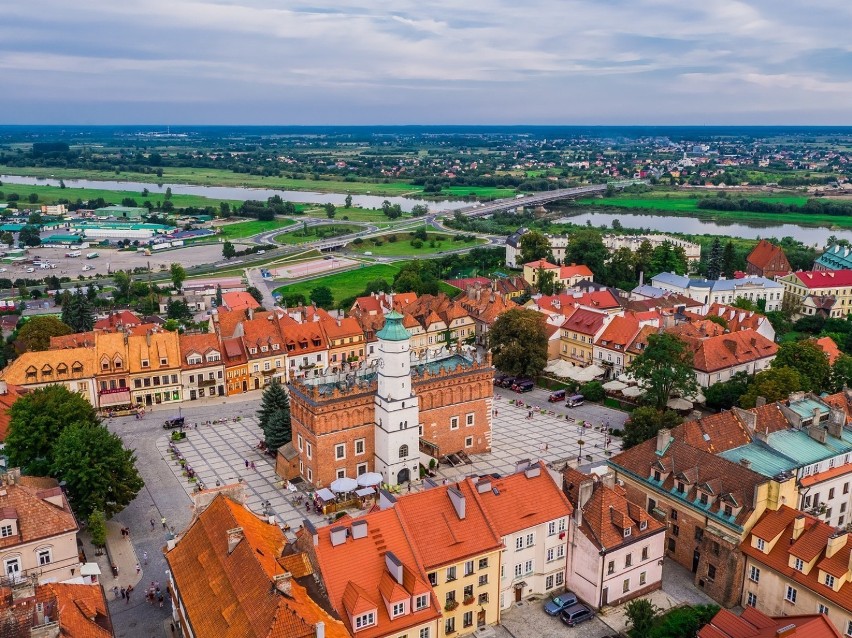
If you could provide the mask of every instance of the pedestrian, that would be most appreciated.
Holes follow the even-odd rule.
[[[117,599],[119,596],[120,589],[119,586],[115,585],[113,588],[114,597]]]
[[[246,469],[250,468],[249,467],[249,461],[248,459],[244,459],[244,461]]]
[[[251,469],[255,471],[256,471],[256,468],[255,463],[253,460],[250,464]]]
[[[166,529],[167,527],[167,521],[166,517],[162,517],[161,520],[162,525],[163,529]]]
[[[121,587],[120,590],[120,594],[122,599],[126,599],[126,591],[124,587]]]
[[[147,551],[143,551],[143,564],[146,565],[148,564],[148,555]]]
[[[137,562],[135,566],[137,575],[139,575],[141,571],[141,567],[138,563]]]
[[[545,443],[544,447],[544,451],[547,452],[549,448],[549,447],[548,443]]]
[[[126,590],[126,604],[129,604],[130,596],[133,589],[132,585],[128,585],[128,586]]]
[[[162,608],[163,608],[164,601],[164,597],[162,593],[163,592],[159,592],[157,599],[158,597],[159,607]]]
[[[498,416],[498,411],[496,408],[494,411],[494,415],[497,416]]]
[[[153,518],[151,520],[150,518],[150,523],[152,531],[155,529],[155,522]]]
[[[156,591],[159,592],[160,590],[160,583],[159,581],[155,581],[153,584]]]

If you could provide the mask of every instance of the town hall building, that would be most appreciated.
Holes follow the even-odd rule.
[[[298,474],[315,487],[327,486],[338,477],[354,478],[366,472],[381,472],[384,484],[395,485],[419,478],[419,466],[448,456],[462,463],[467,455],[489,452],[491,448],[493,377],[490,355],[468,357],[455,350],[426,351],[419,355],[412,352],[411,335],[402,324],[403,316],[393,310],[385,316],[385,325],[376,334],[378,355],[371,364],[318,377],[294,380],[290,385],[292,425],[292,453],[298,460]]]

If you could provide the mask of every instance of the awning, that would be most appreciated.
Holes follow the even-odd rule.
[[[637,386],[632,386],[622,390],[622,395],[626,397],[638,397],[645,394],[645,390]]]
[[[693,408],[693,404],[692,402],[682,398],[672,398],[667,402],[667,406],[673,410],[678,411],[682,411],[689,410]]]
[[[603,388],[608,391],[619,391],[625,389],[627,386],[627,384],[617,380],[613,380],[603,384]]]
[[[324,501],[331,501],[336,499],[335,494],[327,488],[322,488],[317,491],[316,496]]]
[[[358,489],[354,493],[359,497],[373,496],[375,493],[375,489],[371,487],[366,487]]]
[[[356,480],[348,477],[344,477],[333,480],[329,487],[333,493],[341,493],[350,492],[358,488],[358,484]]]
[[[380,484],[383,480],[382,474],[375,472],[368,472],[357,476],[357,482],[358,486],[367,487],[374,486]]]
[[[130,389],[122,389],[114,392],[107,392],[100,395],[99,402],[101,408],[119,405],[125,405],[131,403]]]
[[[575,380],[582,383],[591,381],[605,374],[605,370],[594,364],[592,364],[576,372],[572,377]]]

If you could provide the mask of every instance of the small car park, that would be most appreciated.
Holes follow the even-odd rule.
[[[594,617],[594,613],[587,607],[581,604],[575,604],[563,610],[560,614],[560,618],[562,622],[570,627],[572,627],[592,619]]]
[[[163,424],[163,429],[171,429],[183,427],[185,421],[185,417],[174,417],[176,418],[167,419]]]
[[[500,387],[507,388],[511,388],[515,382],[517,378],[513,376],[507,376],[500,382]]]
[[[517,379],[511,389],[519,393],[530,392],[535,388],[535,384],[532,380],[526,379]]]
[[[578,603],[577,597],[573,592],[567,591],[554,597],[543,605],[545,613],[551,616],[557,616],[564,610]]]

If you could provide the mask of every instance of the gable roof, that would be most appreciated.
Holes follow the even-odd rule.
[[[686,339],[693,351],[695,369],[704,372],[711,372],[749,363],[768,357],[774,356],[778,350],[778,345],[755,331],[749,329],[699,340]]]
[[[761,239],[758,243],[746,258],[746,261],[761,270],[765,270],[770,266],[772,261],[777,258],[781,258],[782,271],[785,264],[786,270],[790,270],[789,264],[783,250],[780,246],[775,245],[765,239]]]
[[[229,310],[243,310],[259,308],[261,304],[248,292],[240,291],[234,291],[230,292],[226,292],[222,294],[222,305]]]
[[[44,619],[40,620],[33,602],[41,604],[45,616],[59,625],[59,634],[64,638],[113,638],[112,623],[103,590],[99,584],[48,583],[33,586],[33,597],[25,597],[15,600],[9,587],[0,587],[0,614],[4,619],[4,636],[29,636],[34,628],[43,624]]]
[[[815,289],[841,287],[852,285],[852,270],[845,270],[821,271],[800,271],[794,272],[791,276],[795,278],[796,282],[809,289]]]
[[[783,634],[789,638],[842,638],[840,633],[825,614],[801,615],[786,615],[779,617],[769,617],[753,607],[747,606],[739,616],[727,609],[721,609],[697,634],[698,638],[775,638],[780,635],[781,629],[795,628],[794,632]]]
[[[323,621],[328,638],[349,638],[346,628],[309,597],[304,587],[290,580],[291,594],[287,597],[276,590],[273,578],[286,572],[277,561],[287,541],[278,525],[271,525],[225,495],[219,494],[193,521],[175,546],[165,554],[194,635],[227,638],[308,638],[315,635],[315,623]],[[229,554],[228,531],[242,528],[243,537]]]
[[[642,508],[628,501],[625,496],[624,490],[618,487],[610,488],[598,479],[594,484],[592,495],[582,508],[582,523],[579,530],[600,550],[609,551],[616,549],[622,544],[632,542],[637,538],[642,538],[663,532],[666,526],[652,517]],[[629,536],[625,536],[625,529],[630,527]],[[641,529],[643,522],[646,527]]]
[[[0,539],[0,548],[7,548],[77,531],[78,525],[69,505],[56,480],[51,478],[21,476],[16,478],[15,482],[4,487],[5,494],[0,495],[0,509],[7,515],[13,514],[17,520],[18,534]]]
[[[179,335],[179,341],[181,353],[181,368],[192,369],[211,365],[210,363],[206,361],[206,354],[213,350],[221,353],[221,347],[218,335],[214,333],[208,333],[204,334],[183,334]],[[188,356],[192,353],[196,353],[202,357],[202,363],[189,365]],[[216,365],[220,365],[224,357],[220,357],[220,361],[212,365]]]
[[[837,345],[831,337],[825,336],[815,340],[816,345],[827,355],[830,365],[833,365],[837,358],[842,354]]]
[[[594,335],[603,327],[606,319],[606,315],[586,309],[577,309],[571,316],[566,319],[562,326],[563,329],[588,335]]]

